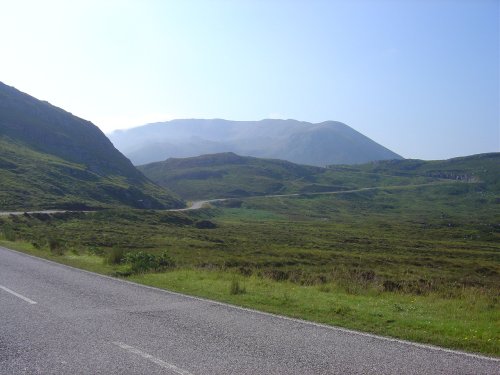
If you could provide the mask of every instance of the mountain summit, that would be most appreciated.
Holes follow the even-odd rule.
[[[0,82],[0,179],[2,183],[0,187],[0,210],[46,208],[85,208],[123,205],[140,208],[162,208],[182,205],[168,192],[150,181],[136,169],[129,160],[118,151],[98,128],[90,122],[77,117],[59,108],[30,96]]]
[[[190,120],[176,120],[145,125],[131,129],[114,131],[109,136],[114,145],[119,149],[137,165],[166,159],[172,157],[179,158],[218,153],[229,152],[256,157],[288,160],[295,163],[318,166],[324,166],[334,164],[356,164],[381,160],[401,159],[403,158],[346,125],[340,122],[328,121],[316,124],[294,120],[285,120],[269,119],[258,121],[232,121],[217,119],[210,120],[192,119]]]

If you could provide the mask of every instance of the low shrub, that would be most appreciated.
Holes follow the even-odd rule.
[[[238,280],[237,279],[233,279],[231,282],[230,289],[230,291],[229,291],[231,295],[245,294],[246,293],[246,289],[245,286],[241,286]]]
[[[263,277],[268,278],[275,281],[283,281],[287,280],[289,276],[288,272],[279,269],[273,268],[271,269],[266,269],[259,273]]]
[[[143,273],[151,271],[162,271],[166,269],[175,267],[175,263],[165,251],[159,256],[141,251],[137,252],[130,252],[125,254],[123,258],[125,262],[131,265],[131,272],[136,273]]]
[[[54,255],[64,255],[65,249],[64,245],[62,241],[56,238],[51,238],[48,240],[49,248],[50,252]]]
[[[123,249],[119,248],[113,248],[107,255],[105,259],[105,263],[111,265],[121,264],[123,261],[124,256],[124,252]]]
[[[99,256],[103,256],[105,255],[105,251],[101,248],[96,247],[92,246],[87,249],[88,254],[93,255]]]
[[[112,273],[111,272],[111,276],[118,277],[127,277],[133,275],[133,272],[129,270],[125,270],[127,271],[116,271]]]
[[[31,243],[34,248],[39,250],[46,246],[47,244],[47,240],[44,238],[35,238],[37,239],[33,239]]]
[[[175,263],[171,257],[170,257],[166,251],[164,251],[157,259],[158,265],[160,270],[163,270],[169,268],[173,268],[175,267]]]
[[[386,291],[392,292],[401,290],[402,287],[400,283],[390,280],[385,280],[383,283],[383,290]]]
[[[214,223],[208,220],[200,220],[195,223],[195,227],[199,229],[213,229],[217,227],[218,226]]]
[[[11,228],[7,226],[3,228],[3,237],[8,241],[16,241],[16,232]]]

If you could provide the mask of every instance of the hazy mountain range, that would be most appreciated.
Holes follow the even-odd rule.
[[[312,124],[289,120],[265,120],[257,122],[236,122],[221,120],[180,120],[156,124],[113,133],[113,140],[124,149],[134,149],[142,157],[175,151],[184,156],[189,153],[204,154],[220,147],[237,147],[250,153],[278,154],[281,159],[300,159],[302,164],[330,165],[329,168],[301,165],[275,158],[242,157],[232,152],[219,153],[181,159],[175,158],[140,166],[138,171],[125,156],[121,154],[96,126],[46,102],[40,101],[0,82],[0,210],[40,209],[53,208],[82,209],[126,206],[138,208],[160,208],[179,207],[183,205],[175,193],[185,199],[252,196],[256,195],[349,190],[357,187],[416,184],[435,180],[450,179],[476,183],[475,188],[485,192],[497,192],[500,188],[499,153],[487,154],[441,161],[405,160],[345,125],[335,122]],[[350,166],[344,164],[367,161],[371,163]],[[167,146],[165,139],[170,139],[171,147]]]
[[[346,125],[340,122],[330,121],[315,124],[293,120],[268,119],[259,121],[231,121],[219,119],[208,120],[196,119],[186,119],[150,124],[126,130],[115,131],[108,135],[114,145],[130,159],[135,165],[164,160],[171,157],[179,158],[226,152],[233,152],[241,155],[265,158],[282,159],[296,163],[317,166],[323,166],[331,164],[356,164],[379,160],[403,159],[403,158]]]
[[[100,130],[90,122],[77,117],[59,108],[30,96],[0,82],[0,210],[47,208],[87,208],[123,205],[140,208],[163,208],[183,205],[167,191],[153,183],[134,167],[130,161],[118,151]]]

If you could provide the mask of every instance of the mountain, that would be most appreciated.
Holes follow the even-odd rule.
[[[277,194],[306,193],[347,190],[362,187],[389,185],[401,185],[426,182],[434,179],[408,176],[402,177],[397,176],[385,177],[375,173],[367,173],[350,166],[339,166],[335,169],[301,165],[282,160],[239,156],[233,153],[219,153],[187,158],[170,158],[164,161],[147,164],[138,167],[146,176],[160,185],[172,190],[184,199],[200,199],[242,197]]]
[[[0,210],[54,208],[92,208],[122,205],[139,208],[161,208],[182,206],[182,203],[169,192],[154,184],[138,171],[127,158],[120,153],[96,126],[46,102],[41,101],[0,82],[0,181]]]
[[[108,135],[114,145],[137,165],[166,159],[171,157],[180,158],[225,152],[229,152],[256,157],[288,160],[295,163],[317,166],[325,166],[329,164],[356,164],[379,160],[402,159],[402,157],[382,146],[343,123],[331,121],[315,124],[293,120],[281,120],[269,119],[258,121],[231,121],[218,119],[208,120],[194,119],[190,120],[179,120],[150,124],[126,130],[115,131]]]

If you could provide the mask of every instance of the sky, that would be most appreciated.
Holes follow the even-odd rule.
[[[222,118],[232,120],[258,120],[266,118],[294,119],[316,123],[328,120],[341,121],[404,157],[424,159],[442,159],[479,153],[500,151],[500,0],[357,0],[237,0],[174,1],[162,0],[43,0],[0,0],[0,81],[93,122],[105,132],[179,118]]]

